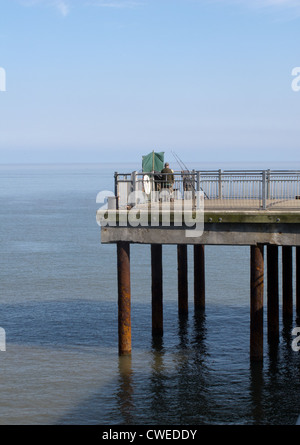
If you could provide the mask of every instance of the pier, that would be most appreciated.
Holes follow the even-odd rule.
[[[268,339],[277,341],[279,337],[279,295],[282,294],[282,315],[285,320],[291,320],[295,312],[300,313],[300,171],[217,171],[174,172],[174,182],[168,190],[164,187],[165,179],[152,173],[115,173],[115,195],[108,197],[107,206],[98,210],[97,219],[101,228],[101,243],[115,243],[117,247],[119,355],[130,354],[132,349],[131,341],[130,290],[130,248],[134,243],[150,245],[152,284],[152,335],[163,335],[163,270],[162,251],[165,244],[177,245],[178,297],[178,312],[183,315],[188,313],[187,246],[193,245],[194,285],[194,311],[205,311],[205,245],[247,245],[250,250],[250,278],[249,289],[250,337],[249,354],[252,361],[263,361],[264,341],[263,323],[264,315],[264,289],[266,285]],[[279,289],[279,248],[281,252],[282,290]],[[296,289],[293,289],[293,265],[295,261]]]

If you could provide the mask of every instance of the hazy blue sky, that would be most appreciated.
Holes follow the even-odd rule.
[[[6,92],[0,92],[0,163],[13,162],[93,162],[123,160],[134,160],[153,150],[169,152],[173,150],[186,161],[298,161],[300,156],[300,93],[292,90],[292,69],[300,65],[300,0],[0,0],[0,66],[6,71]]]

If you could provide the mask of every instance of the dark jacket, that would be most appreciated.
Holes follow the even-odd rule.
[[[174,182],[174,178],[173,171],[169,168],[165,168],[160,172],[164,174],[162,180],[163,178],[162,186],[165,187],[170,187],[172,186]]]

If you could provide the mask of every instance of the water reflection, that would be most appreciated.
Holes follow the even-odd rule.
[[[75,409],[63,418],[62,423],[91,423],[123,425],[154,425],[253,424],[257,425],[266,424],[278,425],[295,423],[300,412],[300,353],[294,352],[291,347],[292,339],[290,325],[283,323],[278,342],[266,342],[263,362],[250,362],[249,349],[249,329],[245,329],[245,311],[235,308],[229,313],[224,307],[214,308],[205,313],[198,313],[188,318],[172,318],[172,330],[167,322],[164,337],[145,334],[141,341],[134,344],[132,356],[118,357],[116,352],[116,368],[112,371],[111,380],[100,388],[96,388],[93,395],[80,403]],[[99,359],[104,363],[107,356]]]
[[[251,411],[252,423],[257,425],[261,424],[264,418],[263,409],[263,388],[264,384],[263,373],[263,362],[250,362],[250,386],[249,390],[251,402],[250,407],[251,405]]]
[[[126,357],[120,359],[118,403],[124,423],[140,424],[196,424],[294,424],[297,418],[299,403],[298,396],[300,371],[298,367],[295,375],[295,365],[299,359],[291,349],[290,325],[283,328],[281,342],[268,342],[263,362],[251,362],[247,353],[248,361],[243,358],[238,350],[226,351],[222,357],[214,356],[215,350],[211,348],[206,314],[196,314],[191,321],[186,317],[178,317],[178,341],[176,347],[168,348],[162,337],[152,337],[149,363],[145,361],[145,366],[142,374],[135,370],[135,362]],[[291,403],[295,404],[294,413],[291,407]],[[228,361],[223,361],[227,353]],[[219,368],[219,363],[223,363],[223,368]]]
[[[192,344],[197,347],[197,351],[202,354],[202,356],[207,354],[206,339],[207,332],[206,323],[206,315],[204,311],[199,311],[195,313],[194,318],[194,328],[193,333]]]
[[[188,326],[189,328],[188,319],[188,314],[182,313],[184,314],[179,314],[178,319],[178,336],[180,341],[179,346],[181,348],[187,348],[188,346],[189,341],[188,334]]]
[[[117,396],[117,402],[120,412],[125,424],[129,424],[133,423],[132,413],[134,405],[133,398],[133,378],[132,361],[132,357],[130,355],[119,357],[119,378]]]
[[[142,374],[135,369],[135,361],[127,357],[120,357],[119,366],[119,378],[118,405],[123,418],[123,423],[140,423],[170,424],[205,423],[204,419],[208,409],[213,410],[214,404],[210,397],[209,391],[210,379],[207,361],[208,356],[206,342],[206,320],[204,312],[194,315],[192,326],[189,323],[188,316],[178,317],[178,345],[170,349],[165,347],[163,336],[153,336],[149,363],[145,361],[145,366]],[[138,410],[142,407],[142,413]],[[141,382],[143,387],[141,391]]]

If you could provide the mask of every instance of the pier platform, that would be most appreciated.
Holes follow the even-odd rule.
[[[241,173],[226,174],[211,176],[202,172],[195,172],[193,186],[189,197],[191,204],[186,211],[184,191],[178,195],[179,187],[169,195],[170,199],[163,203],[164,199],[154,199],[156,184],[150,181],[150,189],[145,193],[143,180],[137,182],[137,174],[133,173],[130,178],[118,183],[118,175],[115,189],[116,193],[107,208],[97,211],[97,220],[101,228],[101,244],[117,244],[119,345],[120,355],[131,353],[130,280],[130,246],[136,244],[147,244],[151,246],[152,296],[152,335],[163,335],[163,271],[162,250],[164,245],[177,245],[178,297],[178,310],[180,315],[188,315],[188,293],[187,246],[192,244],[194,257],[194,293],[193,297],[195,311],[205,311],[205,245],[233,245],[250,247],[250,360],[259,361],[263,360],[264,290],[266,280],[267,294],[267,312],[268,340],[279,341],[279,295],[282,299],[282,313],[285,321],[293,318],[294,306],[298,316],[300,311],[300,172],[287,172],[273,175],[268,171],[247,173],[244,178]],[[293,269],[296,274],[295,304],[294,305]],[[279,248],[282,249],[282,268],[279,267]],[[125,193],[122,198],[122,188],[125,184]],[[134,198],[129,194],[138,191]],[[282,284],[281,292],[279,288],[280,280]],[[279,281],[280,270],[283,275]]]
[[[179,226],[174,225],[174,214],[171,209],[170,216],[170,225],[166,226],[163,222],[163,212],[159,212],[159,225],[155,226],[151,226],[151,216],[149,213],[149,226],[145,227],[141,226],[133,227],[129,224],[127,226],[121,225],[102,227],[101,232],[101,243],[115,243],[119,241],[125,241],[130,243],[155,244],[192,244],[215,245],[255,245],[260,243],[265,245],[272,244],[280,246],[296,246],[300,245],[300,211],[272,210],[273,211],[239,210],[213,210],[209,207],[205,207],[203,218],[203,234],[193,236],[194,227],[188,227],[183,224]],[[123,216],[123,221],[128,218],[129,210],[117,211],[117,220],[121,212]],[[190,232],[189,237],[186,236],[186,231]]]

